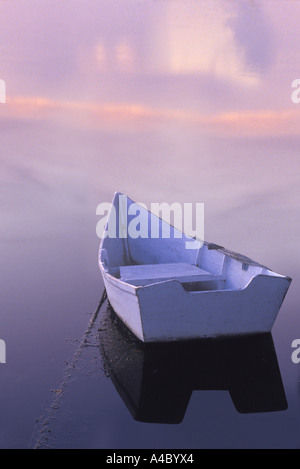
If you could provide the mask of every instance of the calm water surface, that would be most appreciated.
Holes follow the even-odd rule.
[[[300,57],[294,46],[300,41],[297,19],[300,12],[298,2],[217,2],[171,1],[139,2],[102,0],[26,1],[14,0],[0,4],[0,78],[6,82],[6,104],[0,104],[0,338],[6,341],[7,364],[0,364],[0,448],[298,448],[300,444],[300,364],[293,364],[291,342],[300,337],[299,294],[300,185],[299,138],[300,113],[291,99],[291,82],[299,76]],[[96,206],[101,202],[110,202],[116,189],[141,202],[205,202],[205,239],[249,256],[283,274],[294,279],[270,336],[243,340],[194,343],[187,346],[159,347],[143,350],[120,329],[104,303],[98,315],[94,314],[104,289],[97,264],[98,247]]]

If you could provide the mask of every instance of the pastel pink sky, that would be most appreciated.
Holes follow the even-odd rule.
[[[299,211],[299,150],[300,106],[291,102],[292,80],[300,77],[299,28],[300,2],[280,0],[247,1],[175,0],[138,1],[120,0],[13,0],[0,3],[0,78],[5,80],[7,88],[7,104],[0,104],[0,165],[2,236],[10,237],[16,228],[15,211],[22,205],[21,226],[25,234],[34,226],[42,235],[45,225],[55,231],[57,224],[49,223],[50,219],[87,213],[94,215],[97,204],[110,199],[117,189],[142,202],[169,201],[204,202],[207,208],[206,217],[208,238],[221,243],[232,242],[232,226],[238,216],[239,222],[233,233],[240,241],[250,230],[254,237],[253,247],[263,232],[266,237],[273,229],[279,233],[278,246],[285,236],[284,226],[294,223],[292,233],[299,232],[299,217],[290,215]]]
[[[117,127],[133,123],[139,130],[145,126],[177,121],[201,131],[223,135],[298,135],[299,108],[291,102],[291,83],[300,68],[300,57],[296,53],[295,46],[300,39],[296,21],[299,5],[294,2],[278,1],[250,2],[184,2],[180,0],[152,2],[90,0],[86,5],[80,0],[45,2],[30,0],[1,3],[0,31],[1,71],[7,83],[7,105],[0,108],[0,116],[5,119],[39,120],[63,118],[71,124],[95,128]]]

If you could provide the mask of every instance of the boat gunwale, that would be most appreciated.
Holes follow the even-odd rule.
[[[109,265],[106,266],[101,260],[101,250],[105,249],[105,241],[106,237],[101,238],[98,254],[98,263],[103,276],[116,287],[126,293],[136,296],[139,290],[144,288],[153,287],[157,285],[164,285],[171,282],[175,282],[181,286],[182,291],[187,294],[214,293],[224,293],[240,292],[246,290],[257,277],[269,277],[287,279],[291,284],[292,278],[276,272],[265,265],[258,262],[246,256],[235,251],[230,250],[220,245],[202,240],[199,240],[195,237],[188,235],[174,227],[171,223],[168,223],[173,228],[182,233],[182,235],[191,240],[195,240],[200,241],[201,245],[198,251],[204,247],[205,245],[208,250],[215,250],[221,253],[225,256],[233,259],[242,264],[247,264],[251,266],[259,267],[269,272],[257,274],[249,278],[248,282],[240,288],[234,288],[202,290],[186,290],[183,285],[184,282],[180,281],[176,278],[172,278],[154,282],[144,285],[134,285],[117,277],[109,272]],[[116,196],[125,195],[130,202],[139,204],[125,194],[117,191],[114,195],[112,203],[115,207]],[[140,206],[151,215],[153,213],[142,205]],[[160,217],[154,214],[157,217],[165,223],[167,222]]]
[[[128,195],[118,191],[116,191],[113,196],[112,205],[115,206],[115,201],[118,195],[124,196],[133,203],[139,205],[142,209],[146,211],[150,214],[156,217],[164,223],[166,223],[172,227],[175,230],[181,233],[183,236],[192,241],[198,241],[200,244],[198,251],[204,247],[202,246],[206,246],[208,250],[215,250],[229,257],[234,259],[239,262],[247,264],[253,266],[260,267],[269,271],[277,276],[285,278],[292,281],[291,277],[276,272],[264,264],[262,264],[247,256],[214,243],[199,239],[197,237],[186,234],[184,231],[179,229],[172,224],[168,222],[158,215],[155,214],[150,210],[142,205],[138,202],[136,202],[130,197]],[[101,249],[105,249],[104,244],[106,237],[104,236],[101,240],[99,248],[99,265],[100,263],[100,253]]]

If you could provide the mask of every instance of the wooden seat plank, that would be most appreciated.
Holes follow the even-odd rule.
[[[141,285],[154,282],[163,281],[169,279],[176,279],[182,282],[190,282],[220,280],[224,276],[213,274],[194,265],[186,263],[170,263],[168,264],[150,264],[140,265],[120,266],[120,276],[121,280],[131,283],[137,283]]]

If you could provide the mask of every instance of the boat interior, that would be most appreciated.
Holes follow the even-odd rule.
[[[128,227],[133,218],[127,215],[125,223],[126,232],[124,226],[120,228],[122,221],[117,201],[114,201],[116,212],[112,211],[114,219],[111,213],[107,225],[107,229],[112,222],[117,236],[104,236],[101,242],[99,261],[104,271],[123,282],[135,286],[143,286],[173,280],[178,280],[186,291],[228,290],[245,288],[252,278],[258,275],[265,275],[280,276],[267,268],[242,255],[227,250],[216,244],[198,241],[184,234],[159,218],[160,227],[159,236],[155,238],[151,237],[151,226],[152,214],[142,207],[140,211],[140,222],[149,228],[143,236],[133,237],[128,235]],[[133,201],[128,199],[127,204]]]

